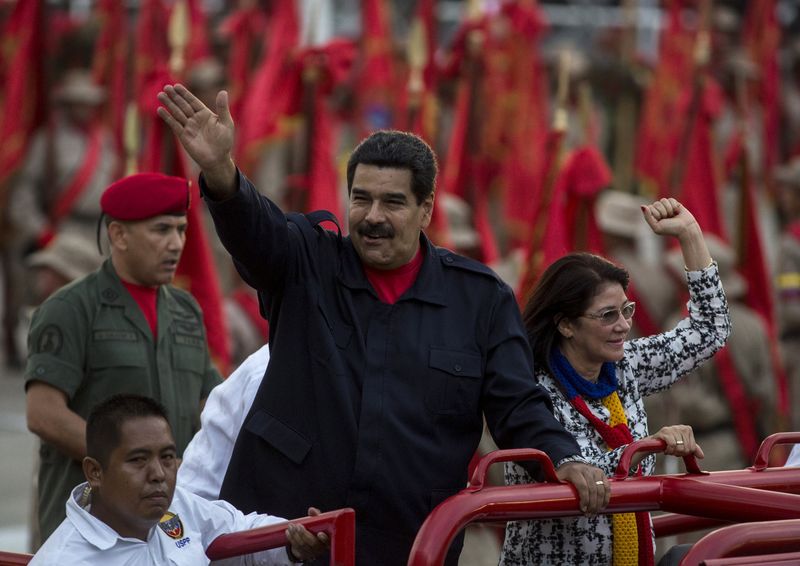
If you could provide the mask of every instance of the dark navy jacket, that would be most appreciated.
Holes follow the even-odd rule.
[[[220,496],[246,512],[259,511],[292,518],[305,515],[311,505],[326,511],[347,506],[357,510],[357,564],[405,565],[415,533],[429,512],[444,499],[466,486],[468,464],[480,440],[484,412],[493,437],[501,447],[534,447],[544,450],[554,462],[580,453],[576,442],[553,417],[548,396],[533,380],[531,354],[513,293],[491,270],[481,264],[432,245],[424,235],[420,239],[426,257],[414,284],[394,305],[382,304],[369,283],[350,239],[324,229],[302,214],[285,214],[240,174],[239,191],[222,202],[208,202],[218,233],[244,279],[261,293],[270,321],[270,363],[252,407],[239,434]]]

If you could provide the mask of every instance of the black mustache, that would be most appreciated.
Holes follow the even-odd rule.
[[[380,238],[380,237],[389,238],[394,237],[394,231],[390,224],[373,224],[363,223],[358,226],[357,231],[359,235],[367,237]]]

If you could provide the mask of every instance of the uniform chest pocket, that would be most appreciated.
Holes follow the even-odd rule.
[[[426,396],[426,406],[431,412],[441,415],[462,415],[477,412],[482,383],[482,359],[480,355],[472,352],[431,348],[429,352],[428,389]]]
[[[202,375],[205,371],[205,350],[201,347],[195,347],[177,344],[173,344],[171,354],[172,362],[172,366],[175,370],[182,371],[188,371]]]
[[[99,370],[124,367],[137,368],[146,367],[148,359],[144,347],[144,343],[140,341],[134,332],[123,332],[115,331],[113,335],[106,331],[94,331],[89,361],[90,369]]]
[[[148,357],[143,341],[131,341],[123,340],[94,340],[90,348],[87,361],[91,378],[84,381],[85,393],[88,397],[88,404],[92,406],[117,393],[133,393],[148,396],[153,396],[151,381],[149,377]]]

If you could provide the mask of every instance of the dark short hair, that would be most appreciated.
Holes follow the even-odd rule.
[[[627,289],[630,277],[625,269],[599,256],[583,252],[575,252],[562,257],[551,264],[541,276],[524,309],[523,319],[530,343],[533,350],[535,366],[550,370],[549,360],[553,349],[558,346],[561,337],[556,326],[563,318],[574,319],[584,314],[604,283],[619,283],[623,289]]]
[[[87,456],[96,459],[104,469],[108,464],[110,455],[119,444],[121,427],[127,421],[135,418],[150,417],[159,417],[169,422],[165,408],[158,402],[148,397],[132,394],[117,394],[94,406],[87,419],[86,432]]]
[[[347,182],[348,194],[350,193],[357,164],[371,165],[411,170],[412,178],[412,190],[417,200],[417,204],[421,204],[434,191],[438,169],[437,161],[434,153],[430,146],[419,137],[411,133],[392,130],[381,130],[372,134],[361,142],[352,153],[347,164]]]

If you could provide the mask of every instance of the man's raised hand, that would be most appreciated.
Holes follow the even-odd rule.
[[[164,106],[158,108],[158,114],[167,124],[190,156],[200,167],[210,187],[222,190],[232,189],[235,181],[235,168],[231,156],[234,138],[234,125],[229,109],[227,91],[221,91],[217,94],[215,114],[181,84],[166,85],[158,95],[158,100]]]

